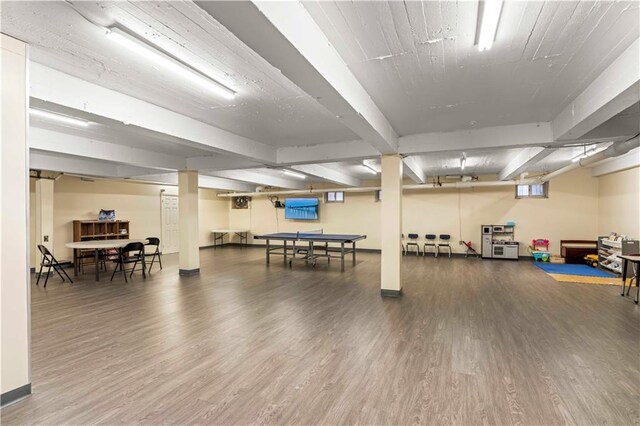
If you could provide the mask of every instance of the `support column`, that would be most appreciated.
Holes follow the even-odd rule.
[[[44,245],[55,255],[54,251],[53,232],[53,212],[54,190],[54,180],[50,179],[38,179],[35,184],[35,195],[36,231],[35,240],[37,245]],[[31,250],[37,250],[33,246]]]
[[[188,276],[199,274],[199,247],[198,192],[198,171],[178,171],[179,206],[179,274]]]
[[[395,154],[382,156],[382,178],[381,187],[382,191],[381,210],[381,292],[382,296],[399,297],[402,293],[401,249],[402,217],[402,185],[403,163],[400,155]]]
[[[0,312],[1,331],[0,336],[1,359],[0,374],[0,401],[3,406],[31,393],[30,372],[30,302],[29,285],[30,281],[29,262],[29,214],[28,149],[26,136],[28,124],[28,100],[27,79],[28,49],[25,43],[0,33],[1,67],[1,118],[0,169]]]

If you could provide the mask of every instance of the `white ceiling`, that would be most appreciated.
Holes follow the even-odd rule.
[[[189,1],[114,2],[2,1],[2,31],[29,43],[31,60],[82,79],[174,111],[243,136],[276,146],[304,145],[356,139],[355,135],[315,101],[238,40],[231,33]],[[105,37],[103,28],[117,24],[144,37],[168,52],[193,64],[237,92],[236,99],[229,101],[205,93],[173,75],[152,67],[144,59],[135,57]],[[98,24],[87,21],[83,16]]]
[[[505,1],[495,44],[490,51],[480,53],[474,44],[478,5],[476,1],[440,1],[376,2],[312,1],[302,3],[393,126],[400,135],[520,123],[549,121],[614,59],[639,36],[639,2],[549,1]]]
[[[62,164],[68,170],[84,158],[107,173],[106,163],[118,164],[118,174],[134,176],[156,167],[145,163],[144,153],[165,155],[155,162],[185,164],[213,177],[211,184],[228,184],[220,188],[243,188],[246,182],[281,182],[295,189],[301,182],[274,169],[303,164],[321,164],[328,169],[361,180],[376,178],[362,166],[362,159],[377,159],[379,150],[339,117],[325,100],[310,95],[287,78],[292,74],[277,68],[253,50],[207,12],[191,1],[140,1],[1,1],[2,32],[29,42],[31,61],[77,78],[250,139],[244,142],[259,152],[262,143],[272,150],[272,158],[262,158],[245,148],[241,153],[216,149],[217,133],[196,141],[187,139],[194,132],[173,132],[125,123],[84,109],[82,105],[71,107],[32,97],[31,106],[91,120],[87,129],[61,125],[32,117],[31,127],[57,132],[57,145],[46,151],[42,135],[37,150],[40,164]],[[411,156],[427,176],[458,174],[462,152],[467,156],[466,174],[497,174],[525,147],[579,143],[575,140],[555,141],[549,124],[640,37],[640,2],[631,1],[605,2],[554,1],[506,1],[493,49],[480,53],[474,44],[478,1],[364,1],[358,2],[304,1],[301,8],[336,51],[369,100],[383,113],[377,123],[388,122],[399,136],[399,153],[404,138],[426,142],[413,142]],[[237,91],[236,99],[229,101],[210,95],[124,51],[105,37],[103,28],[117,24]],[[640,109],[637,99],[634,106],[621,108],[583,137],[600,141],[621,140],[638,132]],[[138,149],[135,163],[122,158],[92,158],[55,150],[67,136],[72,144],[94,144],[98,141]],[[527,169],[533,173],[553,171],[569,163],[582,148],[562,148]],[[522,123],[549,127],[549,137],[530,140],[530,134],[514,134],[509,125]],[[327,181],[321,175],[308,174],[305,183]],[[240,179],[234,169],[245,170],[250,179]],[[486,137],[485,129],[491,127],[493,137]],[[184,121],[171,130],[184,129]],[[283,10],[294,3],[280,3]],[[444,138],[439,131],[455,134]],[[341,178],[334,173],[332,183]],[[172,168],[163,166],[162,173]]]

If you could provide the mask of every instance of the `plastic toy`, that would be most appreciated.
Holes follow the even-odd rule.
[[[598,255],[594,254],[584,255],[584,259],[586,262],[586,264],[595,268],[599,267],[598,266]]]
[[[551,259],[551,254],[549,250],[549,239],[534,239],[531,246],[529,246],[530,253],[531,253],[535,261],[540,261],[547,262]]]

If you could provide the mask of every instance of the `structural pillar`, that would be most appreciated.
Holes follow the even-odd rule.
[[[381,296],[398,297],[402,294],[402,273],[401,268],[402,252],[401,248],[402,218],[402,187],[403,163],[400,155],[395,154],[382,156],[381,204]]]
[[[35,195],[36,231],[35,240],[37,245],[43,245],[49,249],[54,255],[53,230],[53,212],[54,190],[54,180],[50,179],[38,179],[35,184]],[[31,249],[36,250],[33,246]]]
[[[188,276],[199,274],[199,245],[198,178],[198,171],[178,171],[179,211],[179,274]]]
[[[30,300],[29,285],[30,281],[29,260],[29,177],[27,136],[28,118],[28,83],[27,79],[28,63],[28,45],[18,40],[0,33],[1,67],[1,119],[0,164],[0,319],[1,326],[0,341],[1,360],[0,373],[0,401],[3,406],[31,394],[30,371]]]

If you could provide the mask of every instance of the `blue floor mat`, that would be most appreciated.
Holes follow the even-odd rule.
[[[576,275],[581,276],[604,277],[616,277],[616,275],[582,264],[558,264],[542,262],[534,262],[534,265],[550,274]]]

